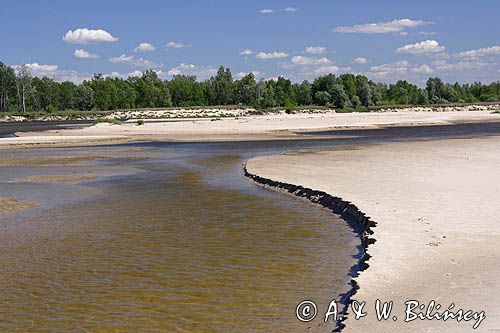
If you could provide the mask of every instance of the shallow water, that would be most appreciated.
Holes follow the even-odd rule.
[[[13,153],[1,150],[0,159],[10,158],[10,162],[0,168],[1,195],[36,202],[40,207],[0,219],[0,332],[118,332],[175,332],[276,332],[331,331],[333,323],[318,326],[320,318],[309,324],[299,322],[295,317],[295,306],[305,298],[316,301],[323,311],[328,302],[347,290],[348,274],[358,242],[345,223],[326,210],[294,197],[261,188],[241,177],[241,164],[251,156],[312,149],[335,149],[340,146],[399,140],[428,139],[499,134],[499,124],[476,124],[468,126],[433,126],[417,131],[413,128],[398,128],[387,131],[373,130],[345,131],[346,138],[297,141],[218,143],[143,143],[92,148],[36,149]],[[73,184],[61,183],[45,184],[15,181],[15,179],[39,175],[69,175],[91,174],[97,178]],[[73,160],[79,163],[57,162],[57,157],[91,157]],[[25,161],[16,166],[16,157]]]
[[[345,223],[326,210],[301,200],[263,189],[241,177],[241,164],[246,155],[255,153],[236,145],[156,145],[153,153],[136,153],[155,157],[142,160],[112,159],[91,159],[85,165],[43,166],[23,166],[23,174],[70,173],[75,170],[91,173],[93,169],[120,168],[129,170],[124,174],[109,174],[94,180],[71,184],[5,183],[5,194],[24,194],[24,199],[42,202],[42,207],[0,220],[0,331],[85,331],[96,332],[134,331],[149,332],[194,331],[221,332],[282,331],[301,332],[311,325],[299,322],[295,317],[295,305],[306,298],[324,305],[347,290],[348,272],[355,261],[352,257],[358,242]],[[95,148],[38,150],[25,153],[24,157],[53,155],[62,157],[92,155]],[[0,170],[4,181],[15,173],[15,165]],[[327,332],[334,327],[330,324],[314,328]],[[51,200],[41,198],[49,188]],[[116,155],[110,147],[108,156]],[[102,150],[94,155],[103,156]],[[258,143],[253,149],[260,150]]]

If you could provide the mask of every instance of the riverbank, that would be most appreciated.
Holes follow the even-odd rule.
[[[25,114],[0,114],[0,123],[5,122],[28,122],[79,121],[91,121],[99,119],[116,119],[123,120],[146,119],[170,119],[239,117],[262,115],[299,114],[324,114],[349,112],[353,112],[353,109],[346,110],[315,106],[307,107],[297,107],[286,110],[280,107],[264,109],[257,109],[248,107],[236,106],[211,106],[213,107],[169,108],[135,109],[104,111],[60,111],[53,113],[36,112]],[[374,106],[362,111],[375,112],[438,112],[461,111],[489,111],[500,110],[500,103],[490,102],[478,103],[463,104],[457,103],[419,106],[405,105],[381,106]]]
[[[441,305],[443,312],[450,304],[455,303],[454,313],[460,309],[478,312],[485,311],[486,319],[480,324],[478,332],[499,327],[500,321],[500,307],[497,301],[500,297],[500,285],[497,278],[497,268],[500,263],[500,229],[498,225],[500,190],[500,174],[497,169],[500,164],[500,137],[419,142],[393,143],[315,153],[259,157],[248,160],[247,172],[276,181],[299,185],[331,194],[349,201],[377,223],[372,236],[377,242],[369,246],[369,267],[355,279],[359,288],[353,299],[367,302],[365,310],[369,315],[359,320],[354,320],[352,310],[345,324],[347,333],[369,330],[377,332],[398,331],[435,331],[444,332],[471,331],[476,320],[467,322],[427,320],[416,320],[405,324],[405,301],[416,300],[424,304],[434,300]],[[397,316],[398,320],[377,321],[373,308],[376,300],[394,301],[393,315]]]
[[[500,114],[489,111],[447,111],[439,112],[417,111],[407,111],[403,112],[386,112],[352,113],[339,114],[335,113],[315,113],[287,114],[256,116],[199,119],[157,120],[146,120],[144,124],[140,125],[135,121],[128,121],[118,125],[103,123],[88,127],[77,129],[61,129],[38,132],[17,132],[15,137],[0,139],[0,146],[45,144],[43,145],[102,142],[117,141],[121,142],[146,140],[155,141],[220,141],[290,139],[296,139],[305,138],[296,134],[301,132],[322,131],[345,129],[379,128],[397,126],[445,125],[472,122],[491,122],[500,121]]]

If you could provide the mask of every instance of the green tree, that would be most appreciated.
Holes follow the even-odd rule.
[[[255,77],[253,73],[248,73],[250,74],[245,75],[242,79],[234,83],[235,95],[236,102],[245,105],[252,105],[256,104],[257,100],[257,83]]]
[[[357,96],[361,104],[367,107],[373,104],[372,101],[372,90],[368,82],[363,82],[359,88],[359,92]]]
[[[340,108],[344,108],[350,104],[350,101],[341,84],[334,84],[331,88],[329,92],[332,98],[332,102],[334,106]]]
[[[297,102],[298,105],[311,105],[313,102],[312,89],[312,85],[306,80],[299,84],[294,85]]]
[[[17,103],[15,102],[16,90],[16,77],[13,69],[7,66],[0,62],[0,112],[6,112],[10,111],[12,104]]]
[[[59,109],[62,110],[70,110],[75,109],[75,105],[76,97],[77,87],[74,83],[67,81],[60,83],[59,96]]]
[[[436,103],[442,101],[444,98],[444,91],[445,89],[443,81],[439,78],[435,77],[436,78],[429,78],[426,83],[426,90],[428,94],[428,98],[432,103]]]
[[[170,107],[172,104],[169,88],[163,81],[159,79],[156,72],[152,70],[145,70],[141,77],[132,81],[136,92],[136,104],[138,107],[145,108]]]
[[[173,79],[168,82],[167,86],[170,92],[173,105],[182,107],[197,106],[202,106],[207,105],[203,85],[197,82],[195,76],[176,75]]]
[[[60,100],[59,96],[60,84],[50,78],[45,77],[41,78],[34,77],[32,83],[33,81],[34,93],[34,99],[36,100],[37,108],[40,110],[48,110],[49,106],[59,109],[58,101]]]
[[[233,93],[232,88],[233,80],[231,72],[229,68],[225,68],[224,66],[220,66],[215,77],[213,77],[210,79],[215,95],[215,100],[216,104],[221,105],[227,105],[232,103],[233,97]]]
[[[87,85],[83,84],[79,85],[76,91],[75,105],[79,110],[86,111],[91,111],[94,106],[94,91]]]
[[[326,106],[330,104],[332,98],[330,94],[326,91],[317,91],[315,95],[315,99],[319,105],[324,106]]]

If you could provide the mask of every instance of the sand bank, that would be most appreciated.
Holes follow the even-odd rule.
[[[500,137],[481,139],[463,139],[426,142],[396,143],[368,146],[355,149],[321,152],[313,154],[270,156],[251,159],[246,166],[249,172],[267,178],[286,183],[299,184],[311,189],[321,190],[350,201],[379,224],[373,230],[376,243],[369,246],[368,252],[372,257],[368,262],[369,266],[356,280],[360,288],[353,298],[367,303],[364,310],[369,314],[356,322],[351,314],[345,323],[347,332],[360,332],[368,330],[377,332],[400,331],[450,332],[471,331],[475,321],[415,320],[405,324],[405,301],[416,300],[426,305],[432,300],[438,301],[444,311],[453,303],[455,313],[459,309],[485,312],[486,318],[476,331],[486,331],[500,327],[500,283],[497,276],[500,263],[500,228],[498,221],[500,214],[500,154]],[[395,301],[390,320],[379,322],[374,315],[375,300]],[[397,316],[397,321],[392,321],[392,316]]]
[[[28,209],[36,207],[35,203],[23,200],[20,200],[8,197],[0,197],[0,217],[22,211]]]
[[[500,114],[496,114],[489,111],[450,111],[438,112],[412,111],[410,112],[381,112],[337,114],[333,113],[301,114],[291,114],[203,119],[189,119],[165,121],[151,120],[140,126],[135,122],[131,121],[118,125],[102,123],[87,128],[77,129],[52,130],[41,132],[29,132],[17,133],[17,137],[0,139],[0,145],[39,144],[104,142],[112,140],[152,140],[175,141],[202,141],[255,140],[298,138],[295,132],[354,128],[365,128],[438,124],[451,124],[463,122],[473,122],[500,121]]]

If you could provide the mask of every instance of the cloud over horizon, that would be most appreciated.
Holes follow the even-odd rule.
[[[79,28],[75,30],[69,30],[63,37],[63,41],[74,44],[87,44],[107,42],[115,42],[119,39],[115,37],[108,32],[104,30],[100,29],[95,30],[84,28]]]
[[[145,42],[141,42],[135,49],[134,47],[134,52],[152,52],[156,50],[156,49],[152,44]]]
[[[414,44],[408,44],[401,47],[396,50],[397,53],[416,54],[422,54],[437,53],[445,51],[445,47],[440,45],[437,41],[433,40],[426,40],[424,41],[418,42]]]
[[[326,47],[314,46],[307,46],[304,52],[308,54],[316,54],[314,55],[322,54],[326,53]]]
[[[83,49],[76,49],[73,53],[74,57],[78,58],[91,59],[96,59],[100,57],[96,54],[91,53]]]
[[[274,52],[267,52],[269,53],[263,52],[261,52],[257,53],[256,58],[259,59],[265,60],[270,59],[280,59],[289,57],[289,54],[282,52],[272,51]]]
[[[465,51],[457,53],[457,56],[465,58],[470,58],[488,56],[500,55],[500,46],[492,46],[490,47],[482,48],[478,49]]]
[[[344,33],[351,33],[374,34],[380,34],[401,32],[408,28],[413,28],[430,24],[433,22],[428,22],[420,20],[402,19],[396,19],[388,22],[386,22],[359,24],[351,26],[344,26],[338,27],[334,29],[335,32]]]
[[[110,57],[109,60],[111,63],[120,64],[124,64],[137,67],[152,68],[156,68],[164,66],[161,64],[157,64],[151,61],[145,59],[141,57],[137,58],[133,55],[128,56],[125,54],[123,54],[117,57]]]
[[[192,45],[183,43],[172,41],[171,41],[165,45],[168,48],[179,49],[183,48],[187,48],[192,47],[190,46]]]

